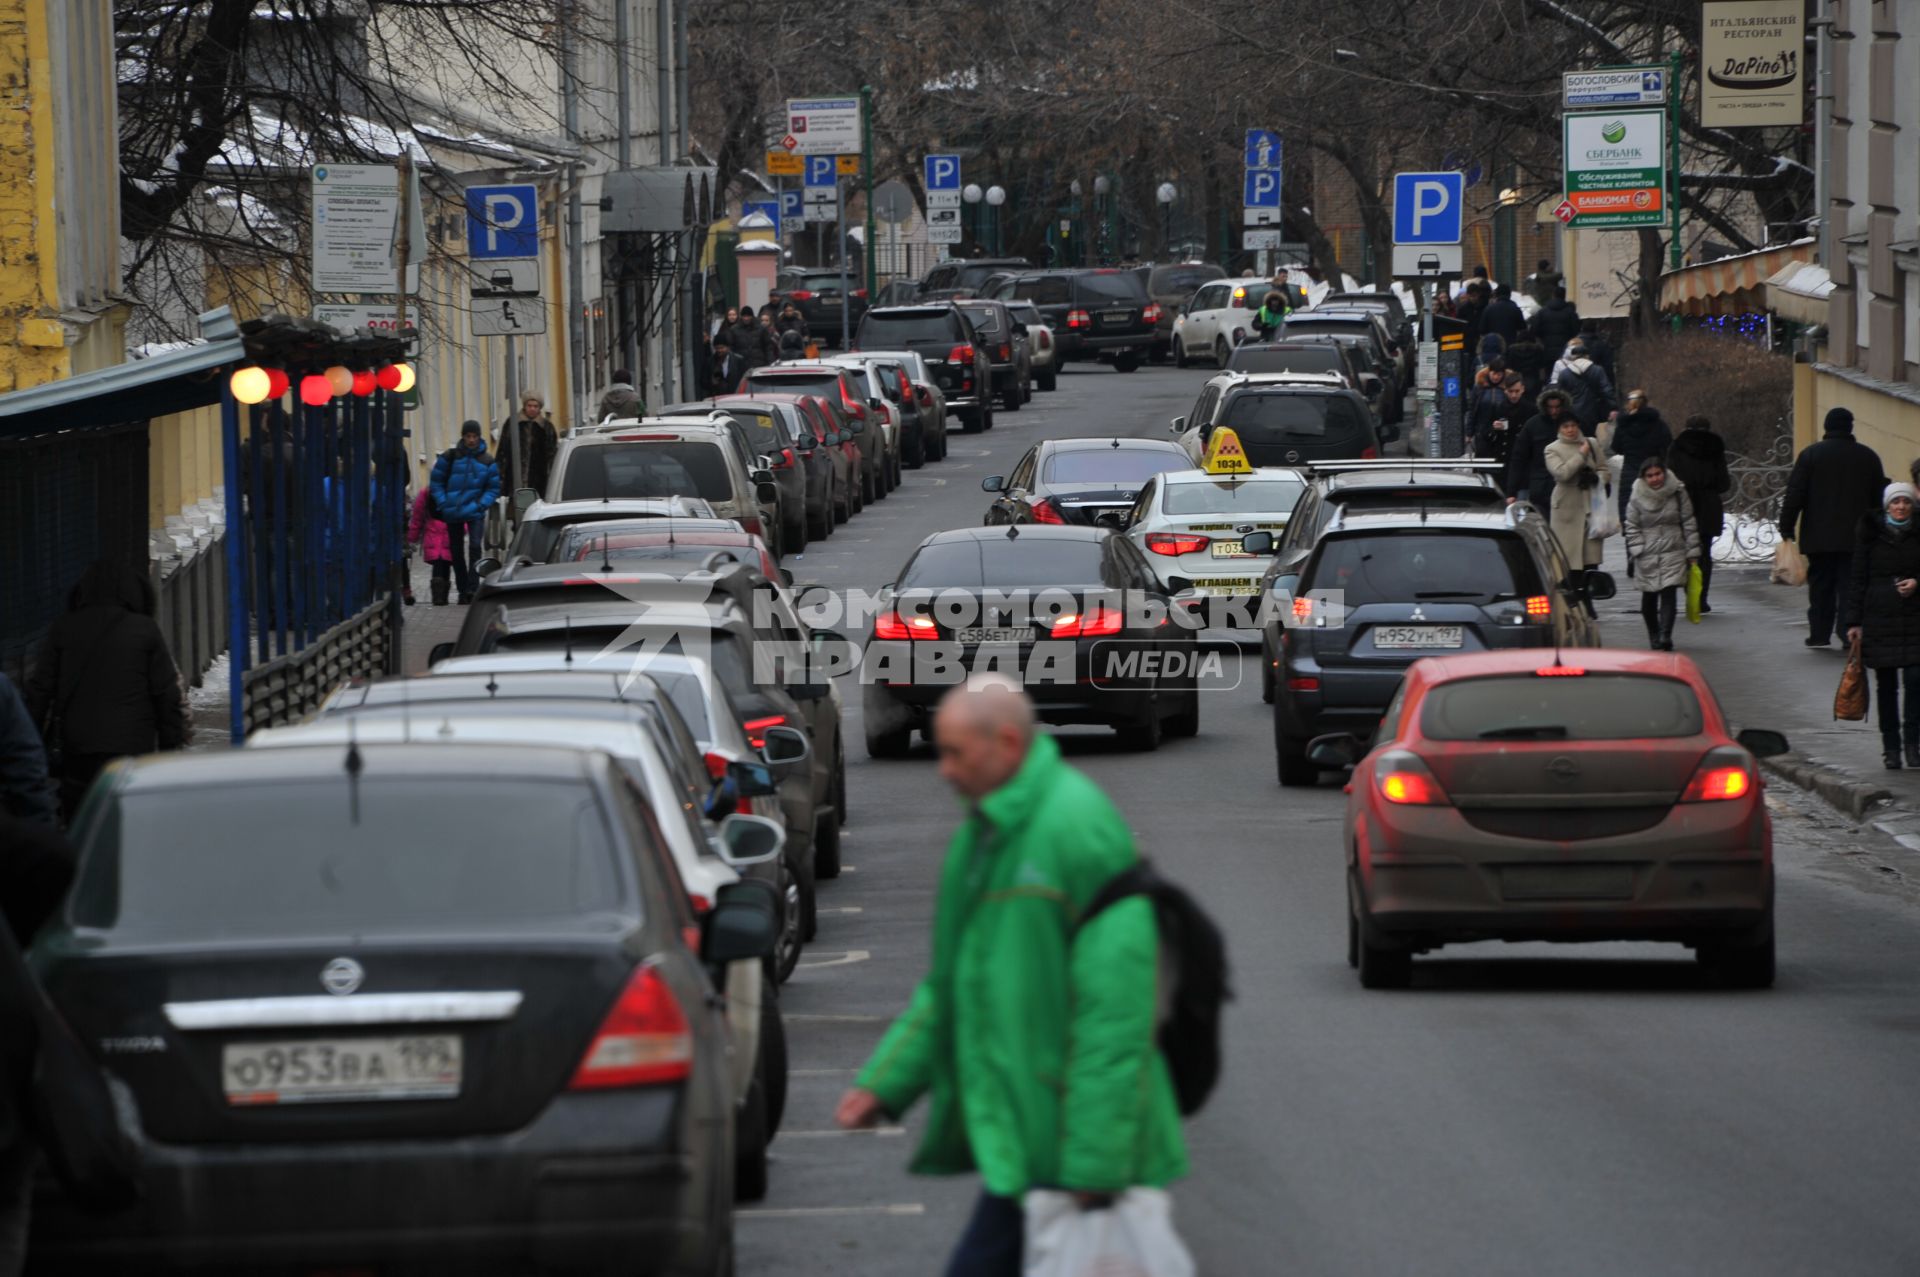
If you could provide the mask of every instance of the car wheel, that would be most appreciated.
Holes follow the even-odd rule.
[[[1131,373],[1137,371],[1142,362],[1140,355],[1136,352],[1131,350],[1124,350],[1115,357],[1114,364],[1116,371],[1123,373]]]
[[[816,880],[834,879],[840,875],[840,828],[838,818],[830,812],[816,819],[813,842],[814,874]]]
[[[974,433],[984,429],[983,419],[981,410],[977,408],[969,412],[961,412],[960,417],[962,433]]]
[[[1035,388],[1033,376],[1030,371],[1022,383],[1022,403],[1030,402],[1034,396]]]
[[[899,759],[907,757],[911,743],[911,726],[889,731],[877,731],[871,728],[866,730],[866,747],[869,758],[877,759]]]
[[[983,402],[980,411],[981,415],[982,429],[990,431],[994,426],[994,409],[990,398]]]
[[[1261,675],[1261,692],[1263,702],[1270,705],[1274,702],[1277,692],[1276,683],[1272,661],[1267,657],[1263,648],[1259,659]]]
[[[1050,393],[1056,391],[1058,374],[1057,369],[1049,367],[1039,374],[1039,390]]]
[[[1746,935],[1732,941],[1722,940],[1703,941],[1696,950],[1696,957],[1720,986],[1736,989],[1764,989],[1773,987],[1776,977],[1776,949],[1773,922],[1769,920]]]
[[[1001,405],[1007,412],[1018,412],[1022,406],[1023,400],[1018,384],[1010,384],[1001,397]]]
[[[907,469],[920,469],[927,463],[929,450],[924,431],[916,441],[915,445],[905,463]]]
[[[1410,985],[1412,971],[1412,955],[1405,950],[1384,948],[1368,942],[1368,928],[1356,917],[1353,924],[1356,931],[1357,954],[1355,963],[1361,985],[1369,989],[1404,989]]]
[[[1127,748],[1139,752],[1151,752],[1158,749],[1163,740],[1163,726],[1157,694],[1142,718],[1119,726],[1118,730],[1122,741]]]
[[[736,1115],[734,1184],[734,1196],[737,1201],[760,1201],[768,1191],[768,1143],[770,1138],[767,1098],[760,1071],[757,1067],[746,1098]]]
[[[1167,362],[1169,353],[1167,344],[1157,344],[1150,350],[1149,361],[1157,366]]]
[[[1282,739],[1276,743],[1278,782],[1283,787],[1310,787],[1317,784],[1320,770],[1307,759],[1304,745]]]
[[[804,907],[799,880],[784,857],[781,861],[779,888],[783,904],[782,927],[774,952],[769,958],[769,975],[774,983],[785,983],[796,967],[803,947]]]
[[[762,992],[759,1043],[760,1056],[759,1071],[767,1103],[767,1137],[769,1141],[777,1135],[781,1127],[787,1102],[789,1083],[789,1063],[784,1024],[775,989],[766,985]]]
[[[846,796],[846,780],[843,735],[836,730],[835,767],[833,782],[833,795],[837,823],[843,827],[849,823]]]
[[[1218,369],[1225,369],[1229,361],[1231,350],[1225,338],[1221,337],[1216,339],[1214,347],[1214,361]]]
[[[1347,918],[1347,963],[1349,967],[1357,969],[1359,964],[1359,927],[1357,919],[1350,907]]]
[[[898,488],[904,480],[904,468],[901,454],[897,451],[892,458],[891,479],[891,488]]]
[[[807,524],[803,514],[801,520],[790,527],[783,528],[781,536],[783,553],[792,554],[803,553],[808,543],[808,535]]]
[[[822,540],[830,536],[835,522],[835,508],[830,492],[823,500],[817,511],[809,513],[807,521],[807,532],[810,540]]]
[[[1183,340],[1175,339],[1173,351],[1175,366],[1181,369],[1187,368],[1190,363]]]
[[[877,499],[875,491],[877,485],[874,472],[866,470],[863,466],[861,478],[860,498],[862,507]]]
[[[1200,730],[1200,708],[1201,698],[1197,684],[1188,693],[1190,700],[1190,706],[1167,720],[1165,731],[1168,736],[1176,738],[1191,738],[1197,736]]]

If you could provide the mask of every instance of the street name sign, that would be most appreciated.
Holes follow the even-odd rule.
[[[1657,65],[1563,73],[1563,106],[1569,110],[1604,109],[1621,106],[1664,105],[1668,99],[1668,69]]]

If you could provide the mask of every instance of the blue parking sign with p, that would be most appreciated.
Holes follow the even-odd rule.
[[[1394,174],[1394,243],[1399,244],[1458,244],[1462,239],[1465,175],[1459,172],[1415,172]]]
[[[924,156],[925,189],[930,191],[961,189],[961,171],[960,156],[953,154],[942,154]]]
[[[539,241],[537,189],[533,184],[468,187],[465,192],[468,235],[468,257],[473,260],[537,258]]]
[[[807,156],[803,184],[807,187],[834,187],[837,183],[836,156],[829,154]]]
[[[1281,203],[1281,191],[1280,174],[1277,170],[1258,169],[1245,172],[1243,204],[1249,208],[1279,208]]]
[[[804,220],[804,197],[802,191],[790,190],[780,192],[780,215],[783,222],[799,222]]]

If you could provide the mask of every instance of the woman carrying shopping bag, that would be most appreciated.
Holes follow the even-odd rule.
[[[1643,462],[1628,503],[1624,529],[1627,549],[1635,568],[1635,579],[1643,593],[1642,612],[1652,649],[1672,652],[1679,591],[1686,585],[1689,569],[1695,565],[1701,553],[1699,526],[1683,485],[1670,477],[1661,458],[1652,457]]]
[[[1843,598],[1845,632],[1850,642],[1859,641],[1863,665],[1872,672],[1886,769],[1901,769],[1903,746],[1906,767],[1920,767],[1920,527],[1913,518],[1920,495],[1912,484],[1896,482],[1885,486],[1881,511],[1861,516],[1849,587]],[[1903,683],[1906,703],[1903,717],[1899,701]]]
[[[1550,525],[1577,584],[1584,588],[1586,573],[1602,563],[1604,528],[1595,528],[1595,493],[1605,502],[1610,470],[1599,442],[1585,435],[1576,419],[1562,418],[1557,438],[1545,448],[1545,465],[1553,480]],[[1590,599],[1586,605],[1590,615],[1594,612]]]

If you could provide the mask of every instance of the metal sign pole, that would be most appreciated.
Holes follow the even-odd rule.
[[[849,326],[850,307],[849,276],[847,257],[847,244],[848,234],[845,222],[846,203],[844,185],[836,175],[835,185],[836,205],[836,231],[840,272],[841,310],[841,338],[840,347],[843,351],[848,347],[850,339]],[[869,251],[865,256],[872,256]]]

